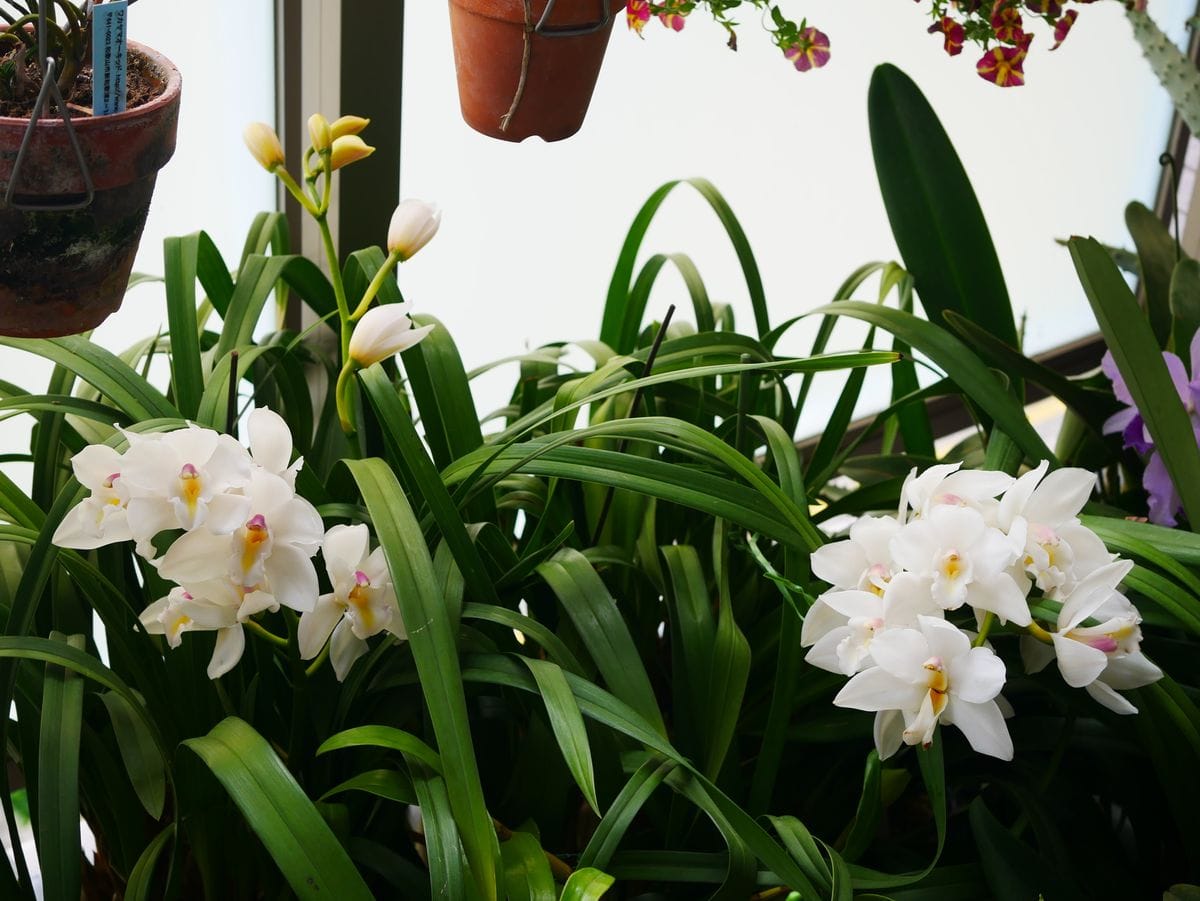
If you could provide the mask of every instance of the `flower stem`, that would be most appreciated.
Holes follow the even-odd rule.
[[[995,614],[990,611],[986,613],[978,634],[972,643],[972,647],[981,647],[985,642],[992,626],[995,620]]]
[[[305,672],[306,677],[313,677],[323,666],[329,656],[330,643],[327,641],[319,654],[307,668]]]
[[[1026,628],[1026,632],[1045,644],[1053,644],[1053,635],[1033,621]]]
[[[356,428],[352,415],[350,391],[353,382],[353,376],[357,369],[348,358],[339,375],[335,390],[335,401],[341,427],[346,435],[354,435]]]
[[[399,253],[392,251],[387,257],[384,263],[377,272],[365,292],[357,307],[350,316],[351,322],[356,322],[367,312],[387,277],[392,271],[400,260]]]
[[[243,624],[248,630],[264,640],[279,647],[288,648],[288,640],[271,632],[254,620],[247,620]]]

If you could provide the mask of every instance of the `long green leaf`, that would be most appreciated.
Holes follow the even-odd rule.
[[[1200,450],[1190,421],[1169,374],[1151,328],[1131,291],[1110,257],[1095,239],[1072,238],[1069,245],[1077,271],[1109,348],[1181,499],[1192,530],[1200,530],[1200,460]]]
[[[614,599],[603,581],[583,555],[572,549],[563,549],[537,570],[559,599],[613,694],[635,709],[662,734],[666,735],[666,728],[651,685],[633,639]]]
[[[240,719],[229,717],[217,725],[205,736],[187,740],[182,744],[200,757],[222,784],[262,842],[299,898],[371,899],[372,895],[334,834],[267,742],[251,727]]]
[[[869,90],[868,111],[875,166],[892,231],[908,271],[914,276],[916,291],[931,320],[938,322],[946,310],[957,311],[1015,348],[1019,343],[1013,312],[1000,267],[980,206],[962,165],[939,119],[915,83],[894,65],[884,64],[875,69]]]
[[[560,897],[560,901],[598,901],[616,881],[613,877],[593,868],[581,868],[572,873],[564,887]]]
[[[376,747],[398,751],[406,757],[420,762],[436,773],[442,773],[442,763],[438,754],[423,741],[410,733],[392,727],[372,725],[356,727],[340,732],[328,738],[318,748],[315,754],[320,755],[339,749],[364,747]]]
[[[946,330],[910,314],[861,302],[845,301],[812,310],[809,315],[843,315],[862,320],[886,329],[928,357],[956,382],[963,393],[974,401],[995,420],[998,427],[1007,434],[1032,458],[1054,460],[1053,454],[1029,422],[1020,404],[968,347]]]
[[[136,421],[158,418],[181,418],[178,410],[152,385],[114,355],[80,335],[49,339],[22,339],[0,338],[0,345],[34,353],[71,370],[106,397],[116,406]]]
[[[82,862],[79,795],[79,762],[84,682],[76,673],[54,663],[46,664],[41,712],[38,773],[38,846],[45,898],[49,901],[73,901],[80,896]],[[85,642],[84,635],[67,636],[53,631],[50,641],[63,644],[82,652]]]
[[[725,199],[710,182],[701,178],[667,182],[655,191],[638,212],[623,244],[608,291],[599,340],[622,354],[632,351],[632,340],[622,341],[622,337],[635,336],[645,310],[630,303],[631,288],[637,257],[648,228],[665,199],[679,185],[688,185],[700,193],[716,214],[732,243],[744,275],[759,337],[766,335],[770,330],[765,294],[757,264],[744,231]]]
[[[171,356],[172,385],[176,404],[184,417],[195,417],[203,389],[195,291],[200,239],[200,232],[181,238],[169,237],[164,242],[164,273],[169,331],[171,339]]]
[[[121,757],[135,792],[146,811],[153,819],[158,820],[162,814],[165,798],[166,779],[163,759],[155,745],[153,736],[149,733],[137,711],[123,695],[110,690],[100,696],[110,716]]]
[[[500,847],[504,873],[504,880],[508,901],[555,901],[557,893],[555,884],[546,855],[536,837],[530,833],[518,831],[512,834]]]
[[[579,866],[606,868],[635,818],[654,791],[678,764],[658,757],[650,757],[636,770],[606,812],[593,833],[579,859]]]
[[[364,499],[388,562],[444,768],[449,800],[475,882],[486,901],[496,901],[499,845],[483,797],[470,731],[455,638],[446,605],[436,585],[432,562],[419,526],[393,472],[380,459],[346,461]]]
[[[521,660],[530,669],[546,707],[549,720],[565,762],[579,788],[594,812],[600,815],[591,750],[582,716],[561,669],[554,663],[522,656]]]

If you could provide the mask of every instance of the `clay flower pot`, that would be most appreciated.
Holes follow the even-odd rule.
[[[0,336],[45,337],[77,333],[95,327],[121,305],[146,218],[157,174],[174,153],[181,91],[181,74],[167,58],[149,48],[130,41],[130,60],[140,57],[162,90],[151,100],[126,112],[104,117],[71,116],[94,186],[94,201],[83,209],[63,211],[19,210],[20,205],[52,205],[86,197],[86,185],[64,125],[53,109],[38,123],[17,180],[13,206],[6,209],[2,203],[29,120],[0,116]]]
[[[520,141],[535,134],[547,141],[562,140],[578,131],[584,120],[617,13],[625,6],[624,0],[558,0],[541,31],[530,31],[526,58],[526,14],[523,0],[450,0],[451,26],[463,119],[475,130],[502,140]],[[549,0],[532,0],[530,21],[537,26]],[[512,109],[506,128],[501,124]]]

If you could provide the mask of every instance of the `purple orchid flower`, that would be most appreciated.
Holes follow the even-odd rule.
[[[1103,427],[1103,434],[1121,433],[1124,446],[1140,454],[1150,454],[1143,476],[1143,486],[1148,494],[1149,519],[1158,525],[1176,526],[1176,515],[1183,505],[1160,455],[1110,350],[1104,356],[1100,367],[1112,384],[1114,395],[1125,407],[1106,420]],[[1163,352],[1163,358],[1178,395],[1191,420],[1198,444],[1200,444],[1200,414],[1196,411],[1200,403],[1200,330],[1193,338],[1189,350],[1191,378],[1181,358],[1172,352]]]

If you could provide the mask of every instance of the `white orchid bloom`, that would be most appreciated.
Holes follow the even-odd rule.
[[[373,307],[366,312],[355,326],[349,344],[349,355],[357,366],[364,368],[386,359],[415,345],[434,329],[434,325],[430,325],[414,328],[409,315],[410,306],[406,302]]]
[[[217,631],[217,640],[206,672],[211,680],[228,673],[237,663],[244,652],[245,638],[242,624],[259,612],[278,609],[278,603],[267,593],[256,590],[249,591],[226,580],[217,579],[195,586],[177,586],[165,597],[153,603],[138,618],[149,634],[163,634],[172,649],[179,647],[184,631]]]
[[[400,638],[406,638],[389,572],[382,548],[369,551],[369,532],[367,526],[360,524],[351,526],[336,525],[326,533],[322,549],[333,592],[320,596],[314,609],[301,615],[298,632],[299,648],[303,660],[316,657],[326,641],[330,640],[330,658],[338,680],[343,681],[354,663],[368,648],[367,639],[385,630]]]
[[[1134,565],[1128,560],[1107,564],[1082,580],[1061,607],[1050,646],[1028,636],[1023,636],[1021,650],[1028,672],[1038,672],[1054,657],[1064,681],[1072,687],[1085,689],[1100,703],[1118,713],[1135,713],[1137,709],[1113,689],[1140,687],[1161,678],[1163,672],[1140,653],[1141,618],[1135,606],[1115,589]],[[1094,621],[1092,625],[1083,624],[1088,618]]]
[[[53,543],[58,546],[83,550],[90,550],[112,543],[130,540],[133,536],[128,523],[126,510],[130,497],[126,483],[122,476],[123,456],[107,445],[97,444],[88,446],[72,457],[71,464],[77,480],[92,493],[69,511],[57,528],[53,537]]]
[[[308,501],[296,495],[284,479],[265,471],[255,472],[245,490],[249,517],[228,535],[218,535],[206,528],[195,530],[179,538],[162,558],[159,568],[161,576],[185,585],[225,578],[247,590],[266,591],[279,603],[301,612],[312,610],[319,592],[317,576],[311,559],[320,546],[323,528],[320,516]]]
[[[811,564],[814,575],[836,588],[864,590],[882,595],[896,568],[890,552],[890,542],[902,526],[894,517],[863,516],[850,527],[849,538],[821,546],[811,556]]]
[[[908,522],[910,510],[914,518],[927,517],[934,508],[940,505],[972,508],[984,515],[986,521],[991,525],[998,503],[995,498],[1010,487],[1014,480],[1006,473],[995,471],[961,470],[961,463],[932,465],[919,475],[915,466],[910,472],[902,486],[898,516],[900,522]]]
[[[121,478],[130,494],[127,517],[134,538],[143,544],[164,530],[180,529],[188,531],[204,526],[217,534],[227,534],[245,521],[247,505],[245,498],[233,492],[247,484],[251,473],[250,459],[245,449],[232,437],[193,425],[186,428],[151,436],[136,436],[129,432],[130,448],[125,455]]]
[[[247,429],[251,460],[266,472],[278,476],[294,489],[296,476],[303,464],[303,458],[297,458],[294,463],[290,462],[293,449],[293,438],[287,423],[276,413],[268,408],[261,407],[254,410],[247,419]]]
[[[833,700],[836,705],[853,709],[876,712],[876,746],[883,759],[897,751],[900,743],[930,745],[938,721],[959,727],[975,751],[1011,761],[1014,748],[996,699],[1005,683],[1005,664],[987,647],[972,648],[969,637],[951,623],[933,617],[919,616],[917,629],[894,629],[877,634],[872,643],[871,654],[877,665],[854,676]]]
[[[854,590],[826,592],[819,600],[829,609],[841,615],[841,621],[807,644],[802,628],[802,645],[813,644],[805,659],[811,664],[825,670],[850,676],[873,663],[869,652],[874,638],[885,630],[900,628],[917,628],[919,615],[941,616],[941,611],[932,601],[923,580],[903,572],[890,582],[882,596],[871,591]]]
[[[1019,625],[1029,625],[1031,617],[1024,593],[1012,578],[1008,571],[1016,556],[1007,537],[997,529],[987,525],[981,513],[969,507],[939,504],[932,507],[928,515],[906,524],[891,541],[891,552],[894,560],[906,570],[926,579],[933,600],[944,610],[954,610],[967,603],[978,611],[991,611],[1004,621],[1010,620]]]
[[[1047,474],[1048,461],[1043,461],[1038,467],[1022,475],[1001,498],[997,520],[997,526],[1009,534],[1019,555],[1018,570],[1049,597],[1057,598],[1070,594],[1078,580],[1112,561],[1112,556],[1098,536],[1079,522],[1078,516],[1095,486],[1095,475],[1083,469],[1063,468]]]
[[[389,253],[396,254],[402,262],[412,257],[432,239],[440,227],[441,211],[435,204],[415,199],[406,199],[397,206],[390,220],[387,238],[387,249]]]

